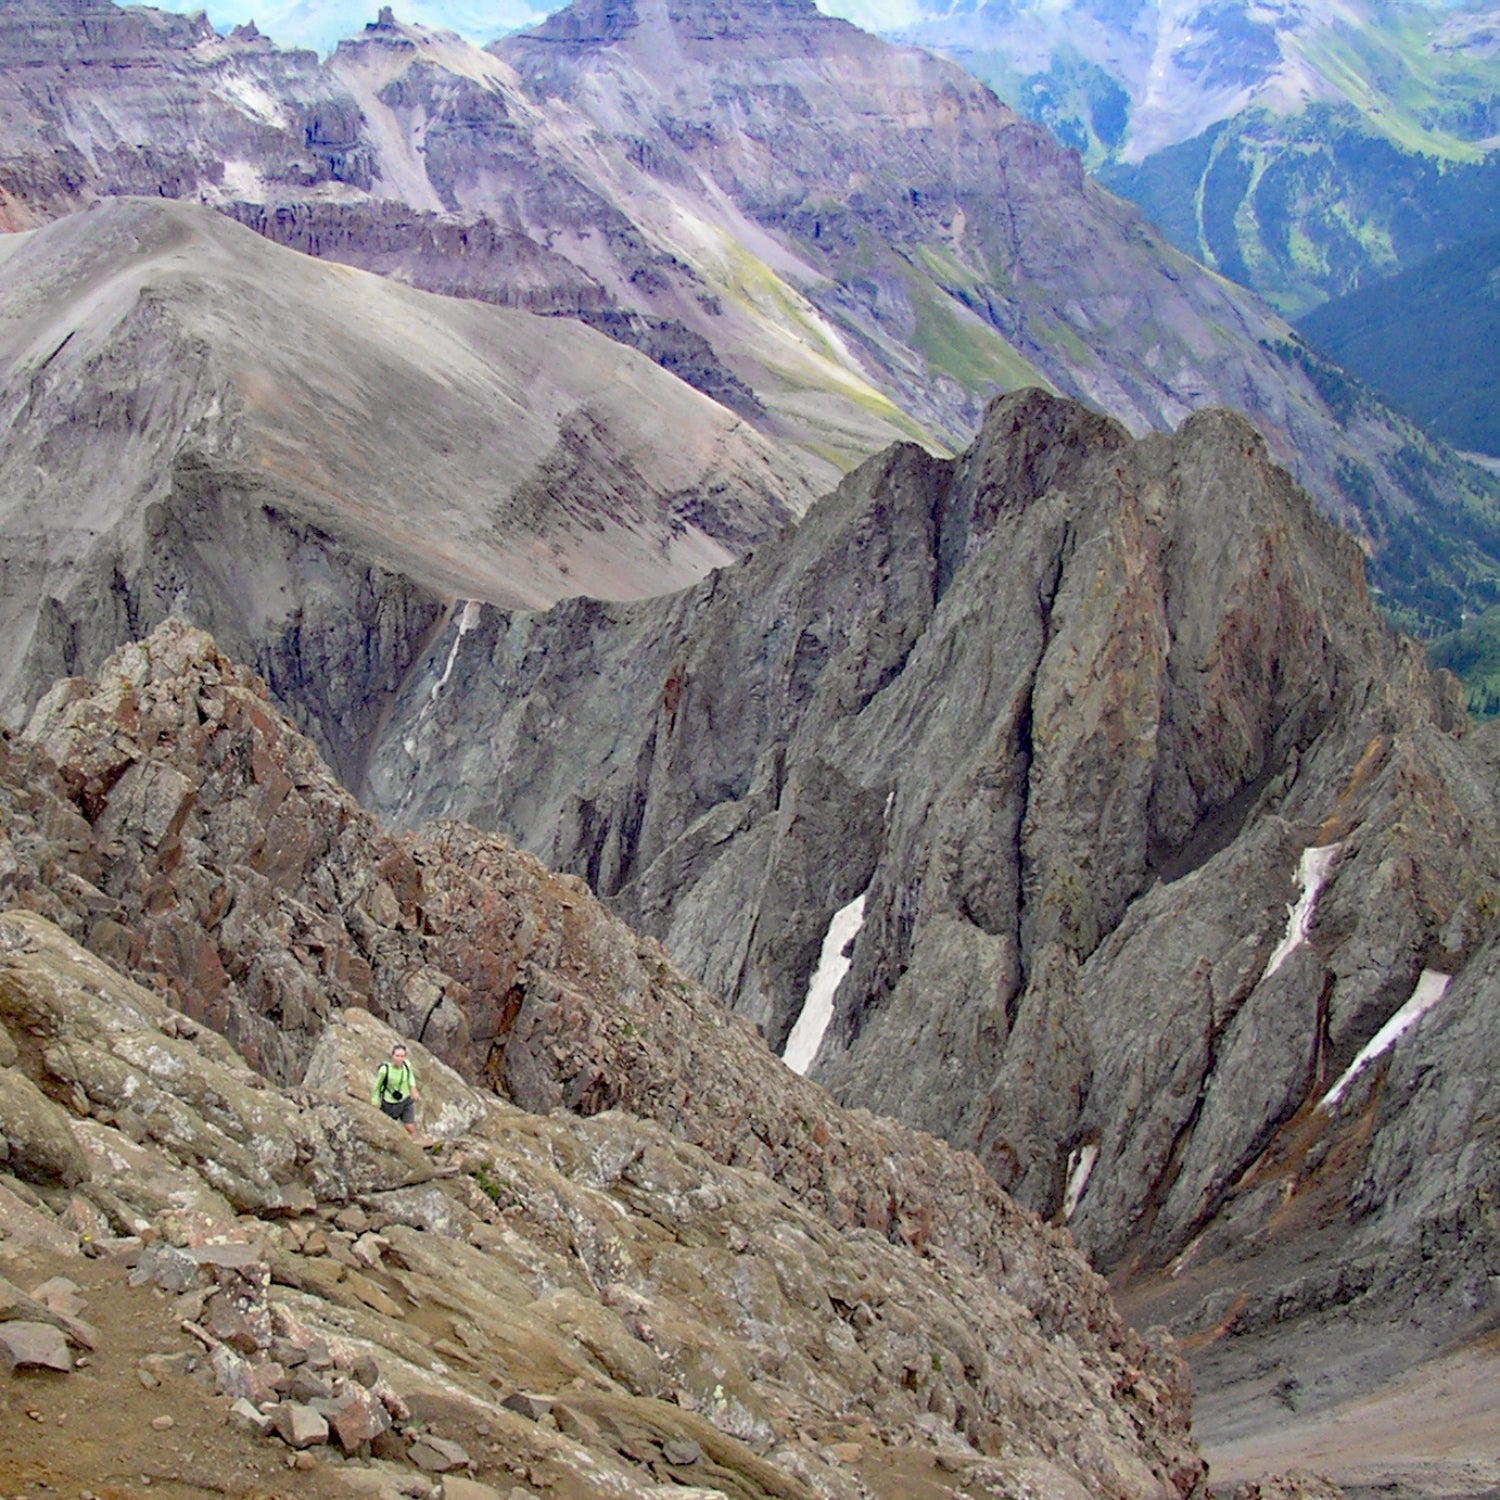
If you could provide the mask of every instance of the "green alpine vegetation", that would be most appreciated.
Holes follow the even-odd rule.
[[[1468,238],[1500,231],[1500,171],[1491,152],[1500,139],[1500,65],[1493,0],[1456,5],[1434,0],[1347,0],[1336,8],[1214,0],[1192,5],[1149,0],[985,0],[949,10],[924,0],[925,17],[901,36],[948,54],[980,77],[1017,111],[1053,131],[1112,190],[1138,204],[1183,252],[1262,294],[1289,318],[1390,275]]]
[[[1460,450],[1500,456],[1500,232],[1441,253],[1389,279],[1317,308],[1301,320],[1298,327],[1308,342],[1379,392],[1390,404]]]
[[[1266,297],[1284,315],[1293,317],[1415,265],[1447,246],[1500,231],[1500,153],[1477,160],[1459,160],[1411,151],[1374,129],[1352,105],[1314,105],[1290,118],[1255,109],[1215,125],[1198,137],[1155,154],[1137,166],[1107,165],[1098,175],[1111,190],[1137,203],[1179,249]]]
[[[1458,628],[1431,641],[1427,647],[1430,664],[1450,670],[1462,680],[1470,712],[1482,717],[1493,717],[1500,713],[1500,607],[1495,607],[1468,621]]]

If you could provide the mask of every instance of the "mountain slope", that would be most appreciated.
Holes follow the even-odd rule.
[[[1293,117],[1309,104],[1349,105],[1368,120],[1373,131],[1413,151],[1472,161],[1498,131],[1494,107],[1494,5],[1487,0],[1457,6],[1445,0],[1349,0],[1322,6],[1225,0],[1207,6],[1196,0],[1022,0],[962,6],[917,0],[917,18],[899,31],[903,38],[961,57],[1005,97],[1084,152],[1092,165],[1107,160],[1135,164],[1248,110]]]
[[[1467,1093],[1500,1047],[1484,986],[1500,860],[1500,811],[1487,765],[1465,752],[1455,684],[1428,676],[1418,649],[1382,628],[1363,593],[1358,550],[1319,520],[1242,419],[1202,412],[1173,436],[1140,439],[1078,406],[1029,392],[996,403],[974,448],[950,463],[906,447],[871,461],[791,532],[685,594],[627,605],[565,604],[540,617],[486,611],[462,640],[438,642],[399,704],[369,773],[368,796],[406,822],[454,814],[506,831],[595,884],[627,918],[653,934],[783,1048],[808,999],[833,918],[862,897],[859,920],[813,1072],[845,1102],[896,1114],[968,1148],[1030,1207],[1062,1218],[1097,1263],[1128,1279],[1162,1268],[1200,1239],[1244,1259],[1259,1244],[1285,1250],[1273,1211],[1296,1191],[1342,1203],[1324,1241],[1325,1270],[1283,1328],[1270,1313],[1296,1273],[1272,1256],[1247,1321],[1289,1362],[1319,1361],[1351,1382],[1352,1351],[1300,1339],[1297,1315],[1350,1317],[1388,1370],[1431,1346],[1388,1322],[1423,1297],[1433,1340],[1483,1323],[1493,1233],[1479,1227],[1491,1167],[1466,1156],[1453,1191],[1476,1241],[1441,1295],[1431,1287],[1421,1248],[1433,1224],[1416,1098],[1363,1071],[1351,1105],[1315,1106],[1431,970],[1454,979],[1442,1034],[1462,1035],[1421,1109],[1449,1104],[1483,1135],[1484,1108]],[[1223,1320],[1208,1287],[1173,1316],[1200,1334]],[[465,692],[430,692],[450,648]],[[1316,926],[1288,931],[1287,911],[1305,893]],[[1408,1173],[1411,1195],[1371,1186]]]
[[[1415,152],[1385,138],[1355,109],[1312,105],[1290,117],[1249,110],[1178,146],[1168,147],[1135,166],[1105,166],[1100,180],[1140,206],[1179,248],[1263,295],[1290,318],[1415,266],[1443,248],[1493,233],[1500,221],[1496,198],[1500,159],[1492,152],[1479,161],[1450,160]]]
[[[1500,456],[1500,420],[1495,412],[1500,373],[1496,352],[1500,339],[1500,234],[1453,248],[1385,281],[1314,310],[1298,324],[1307,341],[1432,432],[1461,449]]]
[[[900,33],[964,62],[1017,108],[1077,148],[1110,188],[1137,203],[1179,249],[1260,293],[1290,317],[1414,263],[1439,248],[1496,228],[1492,147],[1500,133],[1500,60],[1494,48],[1495,6],[1347,1],[1331,6],[1161,3],[1057,4],[918,6],[922,18]]]
[[[777,528],[808,502],[800,478],[775,449],[741,421],[633,353],[578,326],[423,293],[281,250],[201,206],[119,199],[32,233],[0,239],[0,370],[9,399],[0,418],[0,528],[5,558],[3,696],[12,713],[58,673],[95,665],[123,636],[187,609],[260,667],[351,769],[381,707],[454,595],[542,605],[566,594],[637,595],[700,576]]]
[[[454,825],[415,840],[391,836],[350,799],[249,673],[230,664],[203,634],[171,622],[111,658],[96,681],[66,680],[49,692],[25,736],[0,745],[0,824],[10,910],[0,922],[0,1114],[18,1143],[12,1169],[78,1200],[50,1237],[72,1248],[65,1221],[123,1229],[175,1222],[200,1243],[244,1215],[236,1236],[255,1241],[293,1312],[338,1327],[345,1370],[372,1341],[410,1445],[418,1422],[480,1426],[484,1467],[566,1496],[660,1494],[662,1443],[686,1435],[696,1442],[663,1482],[699,1479],[733,1497],[898,1496],[966,1472],[980,1493],[1115,1494],[1127,1500],[1201,1494],[1203,1468],[1186,1435],[1187,1389],[1177,1356],[1125,1329],[1099,1279],[1065,1241],[1013,1205],[970,1159],[890,1122],[849,1113],[781,1066],[753,1034],[583,890],[500,841]],[[366,1102],[367,1078],[396,1033],[414,1038],[425,1127],[454,1147],[438,1166]],[[354,1203],[392,1229],[346,1269],[321,1259],[334,1214]],[[219,1324],[216,1336],[261,1372],[214,1355],[221,1384],[270,1382],[265,1347]],[[804,1446],[805,1435],[854,1428],[871,1461]],[[557,1427],[533,1425],[556,1398]]]
[[[1138,430],[1176,425],[1190,410],[1217,402],[1247,411],[1322,503],[1360,535],[1391,606],[1424,631],[1487,603],[1500,565],[1490,478],[1463,469],[1370,401],[1356,412],[1333,403],[1264,306],[1176,255],[1126,207],[1084,179],[1073,156],[1014,115],[959,69],[911,49],[893,48],[792,1],[736,16],[647,0],[627,13],[581,6],[483,53],[453,38],[385,21],[343,46],[325,66],[244,36],[221,39],[132,10],[129,37],[106,0],[61,10],[53,0],[27,0],[58,36],[50,64],[25,33],[0,75],[0,126],[10,218],[46,216],[149,179],[160,192],[200,195],[286,242],[444,290],[582,317],[659,358],[787,444],[818,483],[900,436],[940,447],[966,441],[995,390],[1038,383],[1096,402]],[[71,45],[105,67],[64,69],[55,60]],[[141,60],[127,69],[108,69],[112,45]]]

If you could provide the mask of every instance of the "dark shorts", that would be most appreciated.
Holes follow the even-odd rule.
[[[415,1116],[414,1105],[410,1095],[399,1100],[383,1101],[380,1105],[382,1112],[391,1118],[406,1124],[414,1123]]]

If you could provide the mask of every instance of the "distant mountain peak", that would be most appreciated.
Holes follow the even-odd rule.
[[[743,42],[768,38],[787,39],[810,30],[830,33],[851,30],[849,23],[824,15],[811,0],[762,0],[751,6],[733,4],[723,0],[577,0],[521,35],[542,42],[566,42],[585,47],[615,45],[641,29],[668,28],[681,42]]]

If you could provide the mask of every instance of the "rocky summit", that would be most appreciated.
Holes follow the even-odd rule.
[[[1173,435],[1142,438],[1075,404],[1028,392],[996,403],[975,446],[951,462],[905,447],[870,462],[789,533],[686,593],[628,605],[567,603],[542,616],[485,611],[464,638],[437,642],[371,762],[369,798],[408,823],[453,814],[505,831],[582,876],[785,1051],[820,989],[828,1010],[802,1060],[843,1102],[893,1114],[975,1152],[998,1182],[1069,1229],[1096,1263],[1134,1287],[1166,1276],[1176,1326],[1216,1344],[1212,1376],[1247,1422],[1273,1421],[1272,1386],[1293,1379],[1301,1406],[1339,1395],[1494,1317],[1494,1020],[1489,1001],[1500,826],[1489,734],[1468,734],[1453,679],[1429,675],[1418,649],[1383,626],[1364,593],[1358,550],[1320,518],[1243,419],[1201,412]],[[1306,1330],[1328,1320],[1362,1331],[1346,1344]],[[431,691],[450,654],[461,692]]]
[[[1132,1334],[1066,1235],[1017,1208],[972,1158],[894,1123],[844,1109],[775,1060],[756,1035],[600,906],[577,878],[555,875],[500,840],[450,823],[418,838],[389,835],[339,788],[313,748],[204,634],[172,621],[109,660],[97,680],[59,683],[0,766],[5,913],[0,919],[0,1331],[8,1463],[52,1485],[184,1481],[184,1442],[204,1445],[195,1472],[231,1494],[284,1453],[299,1494],[428,1494],[441,1474],[444,1495],[847,1497],[922,1494],[1157,1497],[1200,1494],[1204,1469],[1189,1439],[1185,1370],[1163,1335]],[[396,1035],[412,1038],[424,1142],[368,1105],[370,1078]],[[97,1409],[60,1448],[55,1427]]]

